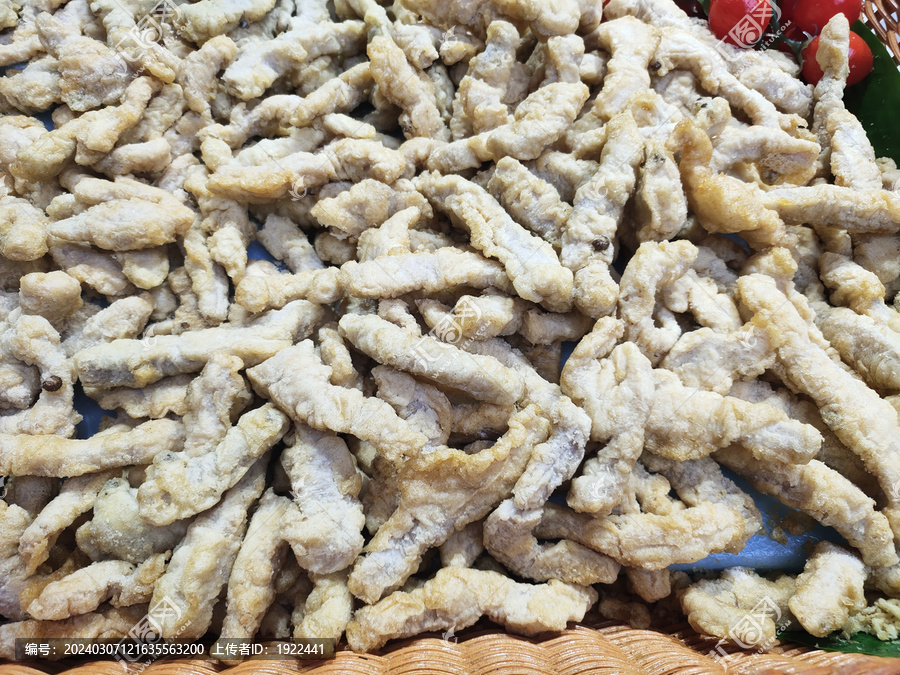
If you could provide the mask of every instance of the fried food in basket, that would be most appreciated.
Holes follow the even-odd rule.
[[[523,635],[560,630],[591,610],[648,625],[647,604],[675,596],[694,628],[748,647],[766,647],[787,624],[818,634],[877,625],[900,593],[900,407],[900,262],[898,171],[891,159],[879,158],[842,99],[848,71],[848,25],[839,14],[821,32],[819,86],[803,85],[783,54],[726,46],[669,0],[543,3],[497,0],[473,4],[419,0],[265,1],[241,7],[210,2],[133,4],[70,1],[58,7],[13,3],[3,8],[0,89],[0,473],[7,478],[0,513],[0,656],[13,657],[15,637],[122,637],[163,606],[156,632],[167,638],[335,637],[362,651],[427,631],[457,631],[485,617]],[[766,528],[738,478],[836,531],[845,541],[816,545],[801,574],[764,575],[739,567],[690,577],[667,568],[741,550]],[[81,427],[84,393],[109,414],[93,434]]]

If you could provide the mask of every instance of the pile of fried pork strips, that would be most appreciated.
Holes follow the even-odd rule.
[[[165,638],[337,638],[364,652],[421,632],[459,630],[484,617],[517,634],[555,631],[593,611],[647,626],[656,608],[682,611],[697,631],[741,639],[733,628],[762,601],[778,607],[760,622],[767,641],[785,621],[818,636],[852,625],[896,631],[884,617],[900,594],[900,314],[892,302],[900,284],[900,173],[891,159],[878,159],[860,124],[842,103],[848,68],[848,22],[838,14],[821,33],[822,80],[813,90],[787,55],[725,46],[668,0],[398,0],[392,5],[369,0],[199,0],[5,0],[0,7],[0,282],[0,472],[5,478],[0,529],[0,655],[12,657],[16,637],[123,637],[160,602],[176,609],[158,621]],[[811,549],[802,574],[762,576],[745,567],[697,577],[668,569],[719,552],[739,552],[763,524],[753,500],[727,476],[735,476],[842,535]],[[97,434],[76,434],[82,393],[106,411]]]

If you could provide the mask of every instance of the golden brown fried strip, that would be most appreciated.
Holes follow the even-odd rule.
[[[386,593],[399,587],[416,570],[424,552],[441,543],[454,531],[485,516],[513,486],[524,469],[534,445],[544,439],[549,431],[547,421],[538,415],[533,405],[511,417],[508,431],[491,447],[472,455],[450,448],[444,448],[408,459],[400,470],[400,505],[367,546],[366,555],[357,562],[350,577],[349,586],[354,595],[370,603],[378,600]]]
[[[772,246],[790,246],[791,242],[782,219],[784,214],[772,207],[771,193],[763,193],[734,177],[716,173],[708,166],[712,157],[712,144],[705,132],[692,122],[685,120],[678,124],[669,142],[672,149],[680,149],[682,157],[679,166],[689,206],[705,229],[710,232],[739,233],[750,246],[756,249]],[[814,218],[803,222],[820,222]]]
[[[765,330],[776,351],[778,361],[784,369],[786,384],[807,395],[826,413],[823,417],[841,441],[862,459],[869,471],[877,477],[889,500],[885,512],[895,533],[900,532],[900,520],[897,501],[900,496],[893,487],[900,479],[900,424],[896,410],[863,383],[838,366],[810,337],[807,325],[794,306],[777,287],[775,281],[767,276],[755,274],[741,278],[738,282],[742,306],[752,313],[754,324]]]
[[[358,390],[332,385],[330,381],[331,368],[322,363],[311,341],[306,340],[293,346],[281,349],[275,356],[248,370],[247,374],[255,390],[262,395],[266,395],[297,422],[302,422],[321,430],[330,430],[340,433],[350,433],[363,440],[368,440],[391,461],[417,454],[427,441],[424,435],[416,431],[395,413],[388,403],[373,397],[367,397]]]
[[[300,566],[314,574],[331,574],[346,569],[360,553],[364,543],[361,531],[365,522],[362,505],[358,498],[362,482],[345,442],[334,433],[318,431],[300,423],[294,423],[292,441],[281,455],[281,463],[291,483],[292,494],[298,513],[287,521],[285,535]]]
[[[246,529],[249,509],[262,493],[265,487],[266,462],[258,460],[237,483],[225,493],[221,501],[213,508],[197,517],[189,526],[182,541],[176,546],[164,574],[155,584],[151,604],[156,605],[166,599],[183,609],[177,616],[169,613],[159,619],[161,633],[164,637],[199,638],[205,634],[212,622],[214,605],[229,576]]]
[[[806,563],[802,574],[797,577],[797,588],[789,603],[790,610],[806,631],[821,638],[843,627],[850,615],[863,609],[867,605],[863,586],[866,579],[866,568],[858,557],[845,549],[826,541],[818,543]]]
[[[517,583],[497,572],[446,567],[420,589],[409,592],[398,591],[376,604],[357,611],[353,620],[347,627],[347,640],[353,648],[359,650],[374,650],[390,639],[408,636],[430,630],[460,629],[473,624],[482,614],[505,625],[508,630],[526,634],[533,634],[548,630],[561,630],[569,620],[580,620],[589,607],[596,601],[596,593],[592,588],[565,584],[554,579],[545,584],[534,585]]]
[[[219,327],[189,331],[180,335],[159,335],[150,340],[115,340],[107,345],[99,345],[82,350],[73,357],[81,382],[89,386],[121,386],[140,387],[169,376],[202,370],[210,355],[216,351],[224,351],[238,357],[248,366],[257,364],[272,356],[295,339],[309,334],[322,315],[322,307],[300,300],[261,316],[246,326],[223,325]]]
[[[390,322],[373,315],[360,315],[346,314],[339,320],[340,331],[356,348],[380,362],[428,379],[445,386],[456,387],[468,392],[474,398],[503,404],[514,403],[521,397],[524,386],[520,376],[491,357],[468,353],[450,344],[442,342],[428,335],[419,337]]]
[[[216,505],[225,491],[236,484],[257,459],[269,450],[287,431],[289,424],[287,417],[272,404],[268,403],[261,407],[243,414],[215,446],[203,445],[201,454],[176,453],[168,451],[157,453],[147,471],[147,479],[139,488],[137,494],[142,517],[157,525],[166,525],[178,519],[190,517]]]
[[[184,429],[181,423],[166,419],[147,421],[131,430],[79,440],[51,436],[15,434],[0,434],[0,444],[5,449],[0,461],[0,474],[9,475],[77,476],[116,467],[149,463],[155,454],[165,449],[173,450],[180,447],[184,439]]]

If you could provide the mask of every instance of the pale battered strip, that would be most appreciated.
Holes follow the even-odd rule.
[[[504,268],[499,262],[488,259],[474,252],[448,247],[442,247],[436,250],[388,256],[371,261],[359,263],[352,260],[341,265],[340,283],[347,295],[365,298],[395,298],[410,292],[418,290],[431,294],[458,286],[481,288],[495,287],[506,292],[512,292],[513,288]]]
[[[511,157],[503,157],[497,161],[495,171],[487,186],[492,195],[515,220],[559,250],[561,237],[567,220],[572,210],[571,206],[560,198],[559,194],[553,186],[530,171],[517,160]]]
[[[147,478],[137,491],[143,519],[158,525],[166,525],[176,520],[194,515],[214,506],[221,498],[223,492],[237,483],[255,461],[281,439],[289,425],[287,417],[272,404],[268,404],[244,414],[215,447],[204,446],[205,453],[189,456],[185,453],[159,452],[147,470]]]
[[[114,560],[95,562],[45,586],[41,592],[27,607],[28,614],[38,620],[60,620],[95,611],[103,602],[108,601],[114,606],[126,606],[148,602],[153,592],[153,586],[165,568],[166,554],[155,554],[138,566],[124,561]]]
[[[262,497],[251,519],[228,578],[226,612],[220,632],[220,639],[250,639],[256,635],[265,613],[275,599],[274,581],[285,562],[288,548],[279,530],[285,518],[295,509],[289,498],[277,496],[270,487]]]
[[[108,344],[91,347],[78,352],[73,358],[81,381],[87,386],[121,386],[140,387],[168,376],[202,370],[210,354],[216,351],[223,351],[238,357],[248,366],[253,366],[276,354],[279,350],[290,345],[295,338],[307,336],[324,312],[319,306],[300,299],[280,310],[274,311],[245,326],[233,326],[226,324],[218,327],[189,331],[179,335],[162,335],[143,340],[115,340]]]
[[[417,454],[428,441],[424,435],[415,431],[397,415],[388,403],[374,397],[367,397],[358,390],[331,385],[331,368],[323,364],[311,341],[306,340],[293,346],[281,349],[276,355],[254,368],[248,369],[247,374],[256,391],[273,401],[296,421],[308,424],[314,428],[352,434],[362,440],[368,440],[391,461]]]
[[[543,304],[552,311],[566,311],[571,308],[573,273],[561,265],[558,256],[550,244],[531,233],[513,220],[492,196],[477,184],[455,175],[445,176],[432,172],[421,174],[414,179],[414,184],[437,208],[447,213],[470,234],[471,245],[487,256],[499,259],[503,264],[518,294],[524,299]]]
[[[353,621],[347,626],[347,640],[353,649],[367,651],[376,649],[392,638],[412,636],[424,631],[459,630],[472,624],[483,615],[519,633],[532,634],[565,628],[568,621],[580,620],[597,599],[596,591],[588,587],[566,584],[556,580],[536,585],[518,583],[500,573],[473,569],[447,568],[441,570],[420,589],[392,594],[377,604],[357,610]]]
[[[443,448],[408,459],[400,470],[399,483],[401,494],[398,508],[367,546],[366,555],[358,560],[350,577],[349,586],[354,595],[370,603],[377,601],[387,593],[401,586],[418,567],[422,556],[429,548],[441,544],[454,531],[485,516],[510,491],[524,469],[535,444],[543,440],[549,432],[548,422],[538,415],[535,405],[529,407],[511,417],[508,431],[492,446],[473,455],[451,448]]]
[[[68,478],[64,483],[59,493],[34,519],[23,533],[19,541],[19,554],[26,565],[27,570],[31,575],[48,558],[49,552],[59,535],[82,514],[90,510],[98,493],[109,479],[119,472],[114,469],[106,471]]]
[[[220,442],[232,425],[232,416],[242,411],[252,399],[246,383],[240,372],[244,366],[243,362],[238,358],[222,352],[217,352],[212,354],[200,374],[192,380],[187,390],[187,400],[188,410],[183,416],[186,432],[184,451],[185,456],[191,457],[205,454],[210,447]]]
[[[194,377],[191,373],[164,378],[140,388],[120,387],[109,389],[94,387],[84,387],[85,393],[97,402],[100,407],[110,411],[120,409],[134,419],[146,418],[157,419],[169,415],[184,416],[189,410],[187,399],[188,386]]]
[[[535,159],[549,146],[561,138],[572,123],[589,96],[588,87],[582,83],[555,82],[539,88],[530,94],[515,109],[513,121],[485,132],[438,147],[427,159],[428,169],[448,174],[479,166],[483,162],[510,156],[523,161]]]
[[[155,606],[166,599],[183,609],[179,616],[168,613],[158,618],[163,637],[178,637],[184,639],[196,639],[204,636],[212,621],[213,608],[220,593],[227,582],[247,526],[248,511],[264,490],[267,464],[267,454],[253,465],[237,484],[227,491],[216,506],[196,518],[189,527],[183,539],[174,550],[164,575],[155,584],[151,604]]]
[[[0,625],[0,657],[7,659],[16,659],[15,639],[32,639],[65,638],[69,639],[114,638],[124,637],[146,617],[148,608],[146,604],[120,608],[105,608],[99,612],[84,614],[59,621],[40,621],[31,619]]]
[[[300,299],[320,304],[330,304],[342,298],[341,275],[337,267],[328,267],[323,269],[307,269],[294,274],[281,274],[269,276],[246,275],[238,284],[235,291],[235,301],[249,311],[255,313],[268,309],[284,307],[287,303]]]
[[[620,565],[613,559],[576,542],[567,539],[554,543],[539,543],[532,532],[541,521],[542,511],[540,507],[524,510],[516,506],[512,498],[501,503],[495,511],[485,520],[483,538],[485,548],[495,559],[516,575],[539,581],[554,579],[564,582],[586,586],[596,583],[611,584],[618,576]]]
[[[888,505],[885,510],[895,536],[900,536],[900,496],[895,486],[900,485],[900,421],[894,407],[859,380],[832,361],[821,347],[811,341],[807,325],[794,306],[777,287],[775,282],[770,276],[754,274],[739,278],[738,285],[742,306],[753,315],[753,323],[766,331],[792,388],[809,396],[824,413],[823,417],[840,440],[863,460],[868,471],[877,477],[888,498]]]
[[[0,447],[4,448],[0,460],[0,475],[32,475],[66,477],[76,476],[122,466],[148,464],[158,452],[173,451],[180,449],[184,441],[185,431],[182,423],[167,419],[147,421],[130,430],[78,440],[49,435],[0,434]]]
[[[864,589],[866,578],[866,568],[858,556],[843,548],[827,541],[819,541],[806,563],[803,573],[797,577],[797,588],[789,603],[791,611],[806,631],[814,636],[823,637],[843,627],[851,615],[864,609],[867,604]]]
[[[347,568],[362,551],[364,542],[361,532],[365,523],[363,507],[358,498],[362,482],[346,443],[334,433],[315,430],[302,423],[295,423],[292,441],[282,453],[281,464],[291,483],[292,496],[300,515],[284,523],[285,531],[284,536],[291,546],[299,564],[305,569],[316,574],[331,574]]]
[[[695,562],[714,552],[725,551],[738,552],[753,533],[745,531],[745,524],[739,513],[722,504],[705,502],[671,514],[632,513],[595,518],[549,503],[545,506],[542,520],[535,530],[537,538],[564,538],[573,540],[611,557],[622,565],[643,567],[649,569],[661,569],[671,564]]]
[[[900,231],[900,194],[884,189],[866,189],[860,190],[829,184],[820,184],[812,186],[778,187],[759,192],[756,198],[764,208],[775,212],[788,224],[814,223],[818,225],[841,228],[851,233],[892,233]]]
[[[451,344],[445,343],[429,335],[418,337],[398,326],[375,315],[346,314],[339,321],[340,331],[356,348],[382,363],[447,386],[459,388],[477,399],[503,404],[513,403],[521,398],[524,387],[521,376],[491,357],[468,353]]]

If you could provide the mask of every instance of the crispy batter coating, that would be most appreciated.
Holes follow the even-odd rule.
[[[777,360],[785,370],[786,385],[809,396],[823,410],[823,418],[842,442],[862,459],[868,470],[877,477],[890,501],[885,512],[895,533],[900,532],[900,520],[897,516],[896,493],[892,486],[900,479],[900,423],[895,409],[862,382],[834,363],[822,349],[810,339],[806,323],[792,303],[787,301],[770,277],[754,273],[739,280],[741,303],[754,317],[753,322],[765,330],[776,351]]]
[[[432,215],[431,206],[423,196],[414,190],[409,181],[399,181],[393,187],[372,179],[365,179],[333,198],[320,199],[309,212],[322,225],[329,228],[334,234],[342,238],[358,238],[365,230],[379,226],[392,216],[405,209],[412,207],[418,208],[424,218],[430,219]]]
[[[880,189],[865,189],[855,190],[849,187],[827,184],[818,184],[813,186],[793,187],[777,187],[759,193],[757,198],[761,206],[770,212],[774,210],[785,223],[796,224],[813,223],[845,229],[852,233],[894,233],[900,229],[900,195],[891,191]]]
[[[347,587],[347,571],[322,575],[310,574],[310,578],[314,585],[303,605],[302,612],[302,619],[298,621],[298,613],[296,608],[293,617],[295,626],[293,634],[294,639],[313,638],[327,638],[340,639],[353,616],[353,598]]]
[[[618,575],[620,565],[611,558],[573,541],[565,539],[557,543],[540,544],[531,533],[541,520],[542,512],[540,508],[525,510],[516,507],[512,499],[506,499],[484,522],[484,544],[488,552],[514,574],[538,581],[558,580],[563,582],[588,586],[595,583],[612,583]]]
[[[679,166],[688,201],[688,205],[708,232],[739,233],[750,246],[756,249],[772,246],[790,245],[790,240],[783,221],[784,214],[778,208],[772,209],[771,193],[763,193],[746,183],[734,177],[717,173],[709,167],[713,151],[712,143],[706,133],[690,120],[684,120],[678,124],[668,147],[681,150],[681,160]],[[802,222],[819,222],[816,218]],[[783,188],[793,190],[806,188]]]
[[[422,433],[428,438],[428,447],[438,447],[447,444],[453,422],[453,409],[446,395],[433,385],[419,381],[403,372],[386,366],[378,366],[372,369],[372,375],[378,387],[378,396],[392,405],[400,417],[406,420],[413,428]]]
[[[60,491],[34,519],[23,532],[19,540],[19,553],[29,574],[33,574],[48,558],[50,551],[58,536],[82,514],[91,509],[97,496],[108,480],[116,474],[117,470],[112,470],[70,478],[65,481]]]
[[[880,324],[868,316],[862,316],[850,309],[843,307],[831,307],[823,303],[818,303],[814,306],[816,325],[826,338],[838,351],[845,362],[851,364],[871,388],[878,390],[897,391],[900,387],[900,334],[888,327]]]
[[[349,580],[349,588],[353,594],[367,602],[375,602],[389,592],[401,586],[417,568],[425,551],[442,543],[452,532],[486,516],[513,486],[525,468],[535,444],[542,441],[549,432],[547,420],[538,415],[535,406],[530,406],[510,418],[508,431],[492,446],[471,455],[453,448],[443,448],[408,459],[400,469],[399,482],[401,496],[399,506],[366,547],[366,554],[355,564]]]
[[[734,640],[740,647],[765,649],[774,644],[777,629],[776,623],[789,616],[788,603],[796,588],[795,578],[785,574],[773,582],[763,578],[751,570],[741,567],[734,567],[725,570],[719,580],[701,580],[691,585],[681,597],[681,603],[690,625],[700,632]]]
[[[859,550],[867,564],[882,566],[891,565],[896,558],[891,528],[885,515],[876,511],[874,501],[842,475],[815,459],[804,465],[758,460],[748,451],[736,446],[716,452],[716,459],[730,469],[745,477],[755,489],[778,498],[783,503],[808,513],[822,523],[836,528],[848,542]]]
[[[87,112],[52,131],[45,132],[37,141],[21,149],[9,170],[15,177],[28,181],[43,181],[58,175],[73,154],[77,163],[88,164],[109,152],[123,133],[137,123],[153,94],[160,86],[151,78],[142,75],[130,83],[123,94],[121,104]]]
[[[375,315],[360,315],[346,314],[339,321],[341,333],[359,350],[380,362],[425,378],[446,386],[462,389],[477,399],[503,404],[514,403],[521,398],[524,386],[520,376],[491,357],[468,353],[451,344],[443,342],[429,335],[419,336]]]
[[[450,139],[450,133],[439,112],[436,101],[436,93],[433,83],[421,72],[408,62],[406,56],[389,35],[379,35],[369,41],[367,51],[371,64],[370,69],[371,75],[384,97],[402,110],[399,121],[407,138],[421,136],[446,141]]]
[[[9,260],[24,261],[36,260],[48,252],[47,239],[47,230],[48,218],[44,212],[23,199],[8,195],[0,198],[0,254]]]
[[[571,206],[562,200],[553,185],[535,175],[517,160],[511,157],[504,157],[498,160],[495,171],[488,184],[488,189],[492,194],[516,221],[554,246],[557,251],[560,247],[562,234],[572,210]]]
[[[863,609],[867,605],[863,587],[866,577],[865,567],[860,559],[849,551],[829,542],[823,541],[818,543],[807,561],[802,574],[797,577],[797,588],[789,603],[790,610],[806,631],[821,638],[844,626],[850,615]]]
[[[165,572],[156,582],[151,603],[155,605],[167,599],[182,608],[180,616],[167,613],[159,621],[163,637],[201,638],[211,625],[216,600],[227,581],[247,527],[248,511],[265,489],[266,462],[257,461],[232,488],[227,491],[217,505],[193,520],[180,543],[176,546]]]
[[[520,160],[535,160],[545,149],[561,138],[588,98],[589,92],[587,86],[582,83],[554,82],[538,89],[531,94],[515,108],[513,121],[488,131],[438,147],[428,158],[427,165],[429,169],[445,174],[477,167],[484,161],[496,161],[508,155]]]
[[[659,44],[660,36],[656,28],[631,16],[624,16],[607,22],[598,27],[592,36],[603,50],[611,54],[602,88],[591,109],[591,114],[599,120],[608,121],[625,109],[629,101],[636,93],[648,89],[650,82],[648,66]]]
[[[609,353],[614,340],[621,335],[621,323],[609,318],[599,320],[593,331],[579,342],[564,367],[560,379],[563,390],[588,413],[591,419],[591,440],[605,442],[606,446],[587,459],[580,475],[573,479],[567,501],[573,509],[606,515],[613,509],[625,487],[628,472],[641,453],[644,443],[644,429],[655,391],[651,365],[633,344],[627,343],[617,346]]]
[[[638,346],[651,363],[656,364],[675,343],[681,332],[680,326],[672,318],[664,316],[662,311],[657,308],[657,296],[663,288],[685,274],[697,256],[697,248],[687,240],[671,242],[643,242],[628,264],[622,276],[619,291],[619,315],[625,322],[625,338]]]
[[[180,447],[184,439],[184,426],[179,422],[165,419],[147,421],[128,431],[120,431],[107,435],[96,435],[88,439],[78,440],[46,435],[0,434],[0,442],[5,450],[0,461],[0,475],[10,475],[77,476],[116,467],[149,463],[157,452]]]
[[[98,612],[91,612],[60,621],[21,620],[0,626],[0,654],[4,658],[15,659],[15,639],[77,638],[82,639],[98,638],[115,639],[123,637],[146,616],[148,605],[143,604],[120,608],[105,608]]]
[[[168,527],[155,526],[139,514],[138,489],[131,487],[125,478],[111,478],[99,492],[93,503],[93,518],[79,527],[76,532],[76,540],[79,548],[95,561],[108,559],[121,560],[137,564],[147,559],[153,554],[172,549],[183,536],[188,524],[183,521],[175,523]]]
[[[563,629],[568,621],[581,619],[586,611],[596,600],[596,593],[592,588],[567,584],[555,580],[535,585],[518,583],[496,572],[471,569],[447,568],[441,570],[420,589],[409,592],[397,591],[377,604],[358,610],[353,620],[347,627],[347,639],[352,648],[359,650],[375,650],[389,639],[408,636],[431,630],[461,629],[475,623],[483,614],[512,631],[527,634]]]
[[[167,554],[157,554],[137,566],[127,562],[114,560],[93,563],[45,586],[39,596],[28,605],[27,610],[32,617],[39,620],[60,620],[94,611],[106,600],[117,607],[146,603],[150,600],[154,584],[164,571]]]
[[[121,55],[102,42],[80,34],[77,27],[47,14],[40,14],[34,22],[43,47],[57,60],[60,79],[59,85],[61,101],[74,111],[81,112],[117,103],[129,82],[127,63]]]
[[[267,313],[245,326],[223,325],[219,327],[191,331],[178,335],[160,335],[144,340],[115,340],[108,344],[93,346],[79,352],[73,357],[81,382],[89,386],[119,386],[140,387],[168,376],[201,370],[213,352],[224,351],[240,358],[246,366],[255,365],[274,355],[282,348],[290,345],[293,340],[309,334],[322,315],[321,307],[299,299],[284,308]]]
[[[362,440],[367,440],[392,461],[401,457],[418,453],[427,441],[424,435],[415,430],[404,420],[397,415],[388,403],[374,397],[368,397],[358,390],[333,385],[330,381],[331,368],[322,363],[311,341],[306,340],[291,347],[281,349],[275,356],[248,370],[247,374],[255,390],[266,395],[297,422],[305,423],[316,429],[352,434]],[[379,425],[373,425],[373,420],[379,420]]]
[[[657,570],[678,562],[694,562],[715,551],[740,551],[756,530],[760,521],[747,521],[744,514],[756,512],[750,499],[732,485],[728,492],[719,487],[731,483],[717,472],[703,473],[699,484],[688,484],[675,469],[672,484],[687,506],[667,513],[626,513],[598,518],[575,512],[551,503],[545,505],[542,519],[535,531],[536,536],[549,538],[564,537],[606,554],[621,564]]]
[[[433,293],[458,286],[481,288],[494,287],[507,292],[512,291],[512,285],[501,264],[473,252],[449,247],[441,247],[434,251],[425,251],[383,257],[377,260],[360,263],[350,261],[341,266],[341,285],[349,295],[366,298],[394,298],[415,290]]]
[[[361,532],[365,522],[362,505],[358,498],[362,482],[346,444],[341,438],[330,432],[318,431],[300,423],[294,423],[292,441],[282,454],[281,463],[291,483],[292,496],[299,513],[288,525],[286,536],[300,565],[312,573],[324,575],[335,573],[347,568],[362,550],[364,541]]]
[[[157,525],[166,525],[176,520],[197,514],[217,504],[225,491],[236,484],[257,459],[269,450],[287,431],[289,424],[287,417],[272,404],[268,403],[261,407],[243,414],[216,445],[205,443],[197,448],[192,456],[188,452],[178,453],[164,451],[157,454],[147,469],[147,479],[137,491],[142,517]]]
[[[435,173],[420,174],[414,184],[434,205],[447,212],[469,232],[472,245],[489,257],[495,257],[502,262],[516,290],[521,297],[544,305],[552,311],[566,311],[571,307],[573,278],[571,272],[563,267],[551,245],[535,236],[516,223],[484,189],[458,176],[441,176]]]
[[[152,247],[172,242],[186,233],[194,219],[193,212],[176,200],[169,197],[162,197],[157,201],[136,197],[129,200],[114,200],[95,205],[72,217],[47,223],[47,233],[66,242],[87,243],[106,250],[123,251]]]
[[[279,529],[284,519],[294,508],[289,498],[277,496],[270,487],[262,497],[251,519],[231,569],[228,580],[226,612],[220,632],[220,639],[237,638],[247,639],[256,634],[265,613],[275,598],[274,577],[283,566],[288,548]]]
[[[19,596],[30,580],[31,574],[27,569],[25,562],[17,553],[19,540],[32,522],[32,517],[25,509],[15,504],[10,504],[0,499],[0,573],[0,614],[14,621],[19,621],[27,617],[20,605]],[[4,474],[11,473],[4,470]]]
[[[18,316],[11,315],[0,333],[0,352],[26,365],[37,367],[40,384],[40,392],[36,401],[27,408],[0,417],[0,434],[56,434],[62,436],[71,436],[81,417],[74,409],[74,374],[72,366],[60,344],[59,334],[43,316],[22,314]]]

